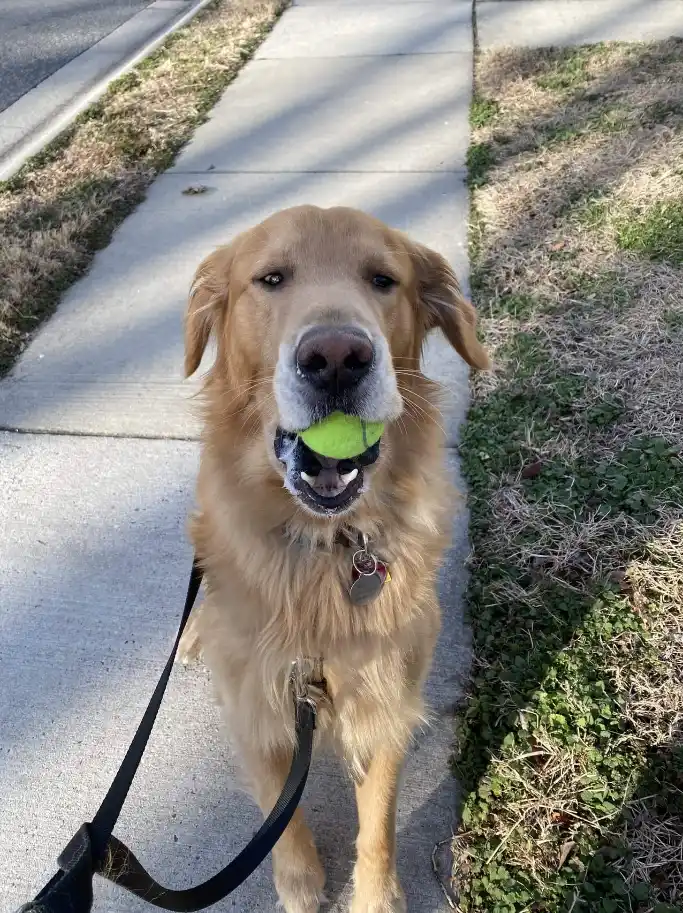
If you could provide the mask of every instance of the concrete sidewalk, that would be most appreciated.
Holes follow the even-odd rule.
[[[610,41],[651,41],[683,36],[683,3],[679,0],[476,0],[477,29],[479,46],[482,50],[490,50],[509,46],[538,48],[554,46],[573,46]]]
[[[187,403],[194,386],[182,382],[181,323],[190,277],[209,249],[278,208],[304,202],[360,206],[444,252],[465,279],[467,208],[464,178],[472,68],[471,3],[467,0],[320,1],[304,3],[289,10],[168,174],[158,179],[145,203],[127,220],[0,388],[0,490],[6,495],[0,515],[2,613],[0,617],[0,654],[5,682],[0,701],[0,908],[10,910],[29,898],[53,872],[55,855],[103,796],[162,666],[181,607],[191,557],[185,531],[198,461],[197,426]],[[240,789],[204,669],[176,670],[157,728],[117,832],[164,883],[180,888],[213,874],[248,841],[261,816]],[[465,516],[456,523],[453,551],[443,575],[444,628],[428,690],[435,726],[419,737],[407,767],[399,814],[399,868],[413,913],[445,913],[448,906],[432,867],[433,846],[451,836],[456,786],[448,767],[453,707],[469,659],[461,616],[462,564],[467,546]],[[333,760],[318,759],[304,800],[327,867],[332,911],[342,911],[348,894],[355,816],[351,787]],[[452,393],[447,421],[452,442],[466,405],[466,369],[438,337],[427,356],[427,371],[449,383]],[[269,911],[276,907],[268,864],[216,910]],[[96,910],[109,913],[150,909],[106,883],[97,883]],[[204,184],[208,192],[193,197],[181,193],[189,184]],[[449,877],[449,859],[437,854],[442,876]]]

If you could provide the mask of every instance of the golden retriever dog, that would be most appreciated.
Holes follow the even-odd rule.
[[[420,370],[420,354],[428,332],[439,327],[462,358],[476,369],[486,369],[489,358],[477,339],[475,314],[444,257],[353,208],[301,206],[277,213],[208,256],[198,268],[191,291],[185,327],[187,376],[196,372],[212,335],[217,353],[203,385],[204,431],[192,537],[205,574],[206,596],[183,645],[187,655],[201,650],[254,797],[265,814],[274,806],[290,766],[295,736],[290,670],[294,660],[311,657],[321,661],[325,683],[315,738],[334,746],[355,781],[359,821],[352,913],[397,913],[407,908],[395,865],[395,820],[399,772],[414,729],[425,717],[421,693],[441,621],[435,582],[450,528],[450,502],[436,387]],[[275,886],[285,913],[315,913],[324,899],[324,873],[302,811],[298,810],[273,852]],[[380,442],[349,461],[314,454],[297,434],[335,411],[386,424]],[[358,560],[372,592],[352,592]]]

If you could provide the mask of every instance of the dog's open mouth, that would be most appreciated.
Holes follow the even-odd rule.
[[[290,492],[297,497],[310,509],[317,513],[330,515],[341,513],[348,509],[363,491],[364,479],[364,469],[378,460],[380,447],[379,441],[361,454],[351,459],[335,459],[317,454],[306,445],[297,434],[278,429],[275,437],[274,448],[276,457],[286,468],[285,483]]]

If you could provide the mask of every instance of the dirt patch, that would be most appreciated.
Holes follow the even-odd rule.
[[[287,6],[287,0],[220,0],[171,37],[157,52],[111,86],[105,97],[86,111],[69,130],[28,163],[15,178],[0,184],[0,351],[0,376],[9,369],[41,321],[53,311],[63,291],[87,268],[97,250],[107,245],[115,228],[142,199],[155,176],[170,166],[177,154]]]
[[[475,676],[468,704],[460,717],[457,769],[467,788],[462,831],[455,840],[455,883],[463,910],[663,913],[683,907],[683,444],[683,43],[674,40],[655,44],[605,45],[563,50],[503,51],[479,57],[470,156],[472,285],[484,335],[496,358],[495,371],[475,381],[474,400],[461,447],[472,491],[472,578],[469,601],[475,640]]]

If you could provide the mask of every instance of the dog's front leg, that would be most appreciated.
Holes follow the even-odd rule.
[[[356,788],[359,823],[359,832],[357,840],[357,859],[354,871],[354,892],[350,913],[405,913],[406,904],[396,871],[396,808],[398,784],[404,753],[387,747],[378,750],[373,757],[366,776]]]
[[[325,899],[323,892],[325,877],[311,833],[304,819],[302,811],[298,807],[290,823],[273,849],[274,880],[279,899],[286,913],[317,913],[321,902]],[[291,752],[283,750],[264,756],[251,751],[245,758],[245,767],[252,782],[252,791],[264,814],[269,814],[278,799],[291,764]]]

